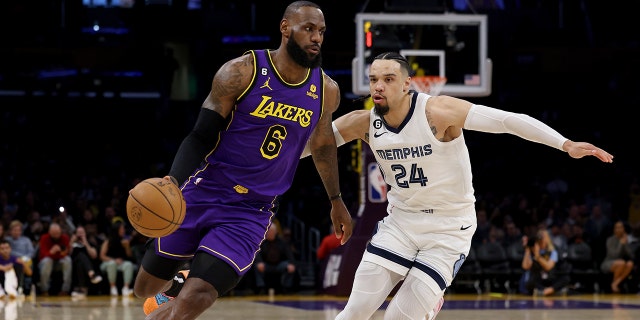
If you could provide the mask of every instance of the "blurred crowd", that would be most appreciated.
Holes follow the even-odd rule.
[[[0,187],[0,238],[7,240],[10,254],[18,260],[12,264],[21,266],[16,284],[3,291],[8,295],[27,293],[33,288],[41,295],[56,294],[81,297],[91,294],[131,295],[131,284],[140,261],[147,238],[137,233],[127,222],[125,207],[129,189],[139,182],[140,178],[133,178],[122,183],[103,184],[104,179],[85,177],[77,183],[77,189],[53,198],[44,190],[12,190]],[[559,269],[572,244],[583,243],[590,248],[592,265],[597,266],[598,274],[609,274],[608,284],[601,286],[603,292],[638,292],[637,285],[628,280],[639,277],[638,264],[640,241],[640,185],[634,179],[629,186],[627,211],[616,210],[609,195],[598,190],[582,195],[566,193],[568,183],[561,179],[553,179],[533,193],[509,193],[498,196],[491,192],[482,191],[478,193],[477,209],[478,227],[473,239],[472,248],[478,249],[487,243],[496,243],[505,249],[515,246],[520,248],[522,261],[525,251],[531,259],[552,259]],[[297,206],[284,206],[278,214],[278,229],[271,232],[269,241],[265,241],[264,257],[259,257],[256,270],[241,287],[263,293],[270,280],[264,278],[265,274],[274,273],[278,284],[286,286],[283,291],[296,291],[296,264],[301,262],[321,264],[335,245],[300,248],[291,235],[291,227],[285,217],[292,210],[305,209],[299,205],[305,199],[297,199]],[[535,249],[523,239],[542,239],[541,230],[548,236],[548,240]],[[538,287],[520,284],[522,293],[530,294]],[[518,262],[513,268],[525,272],[533,266]],[[311,261],[298,253],[310,251],[319,253]],[[328,230],[323,236],[333,237],[326,225],[317,225],[317,230]],[[567,281],[563,287],[574,285],[573,281]],[[611,252],[622,247],[627,248],[622,252]],[[540,286],[540,292],[544,292],[545,286]],[[351,197],[347,202],[356,203]]]
[[[64,198],[47,199],[37,190],[30,190],[22,193],[0,188],[0,200],[2,212],[0,223],[0,238],[6,240],[9,253],[13,260],[7,260],[7,270],[14,266],[16,281],[7,285],[6,278],[13,279],[13,275],[3,274],[5,278],[0,296],[14,297],[20,294],[30,294],[33,289],[36,294],[46,296],[50,294],[82,298],[90,294],[103,294],[132,296],[132,284],[147,238],[137,233],[128,223],[124,209],[127,193],[114,186],[109,196],[105,195],[98,185],[86,185],[78,193],[72,192]]]

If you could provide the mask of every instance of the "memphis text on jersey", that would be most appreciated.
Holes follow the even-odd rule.
[[[303,108],[273,101],[273,97],[263,95],[262,100],[255,110],[249,114],[257,117],[264,118],[270,116],[299,123],[302,127],[306,127],[310,125],[313,112],[312,110],[307,110]]]
[[[382,159],[387,160],[402,160],[412,158],[417,158],[426,156],[431,155],[433,151],[431,147],[431,143],[426,145],[413,147],[398,148],[390,149],[382,149],[376,150],[377,155]]]

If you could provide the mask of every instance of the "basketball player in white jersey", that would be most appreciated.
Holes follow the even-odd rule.
[[[360,138],[369,144],[386,182],[389,186],[387,216],[380,221],[356,272],[351,294],[345,309],[338,314],[337,320],[369,319],[400,281],[405,280],[387,307],[384,320],[434,318],[440,308],[445,290],[451,283],[470,250],[471,240],[476,228],[475,200],[469,156],[462,129],[493,133],[508,133],[567,152],[573,158],[595,156],[603,162],[612,163],[613,155],[589,143],[571,141],[545,124],[529,116],[473,104],[464,100],[448,96],[432,96],[410,90],[409,64],[405,58],[396,52],[379,54],[371,64],[369,73],[370,91],[375,107],[371,110],[356,110],[334,120],[334,132],[338,145]]]

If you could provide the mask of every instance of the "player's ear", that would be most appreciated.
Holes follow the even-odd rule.
[[[411,77],[407,77],[404,84],[403,85],[403,92],[407,92],[409,90],[411,81]]]
[[[280,30],[283,35],[288,36],[289,36],[289,24],[287,19],[282,19],[280,23]]]

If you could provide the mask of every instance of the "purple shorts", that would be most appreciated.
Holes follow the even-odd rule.
[[[275,214],[272,210],[277,206],[276,197],[253,197],[248,194],[237,193],[227,184],[218,184],[199,181],[199,184],[189,183],[182,189],[187,205],[186,216],[181,226],[173,233],[154,241],[156,253],[160,256],[173,259],[186,260],[191,259],[196,251],[201,251],[217,257],[228,263],[241,277],[249,270],[264,238],[269,225]]]

